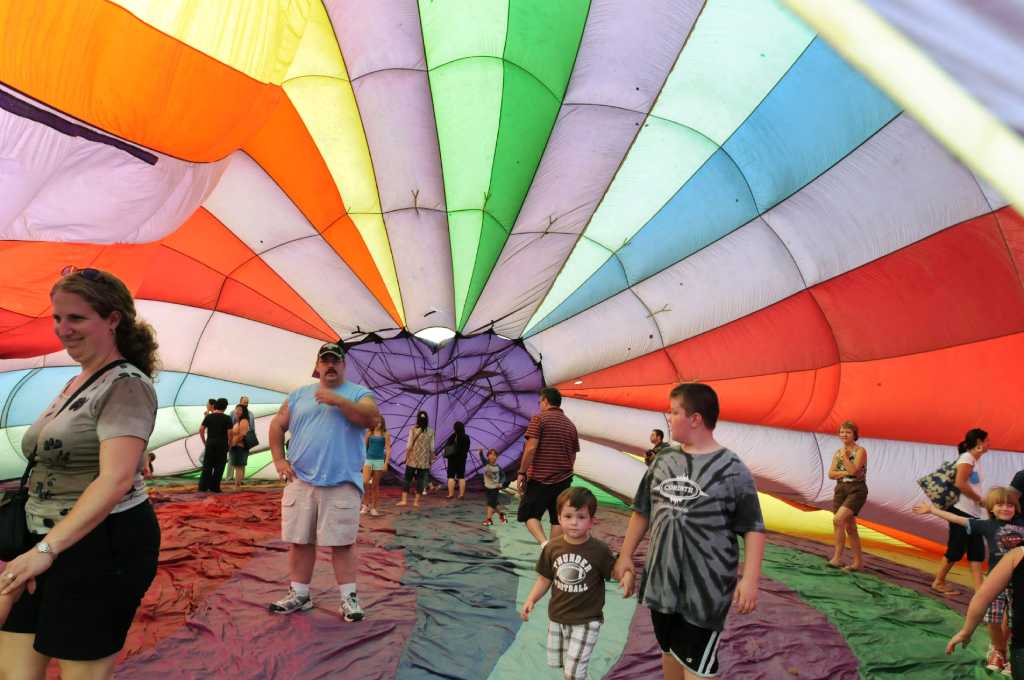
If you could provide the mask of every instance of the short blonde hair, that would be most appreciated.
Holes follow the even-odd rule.
[[[1009,504],[1013,505],[1015,509],[1015,513],[1020,514],[1020,505],[1016,493],[1012,488],[997,486],[990,489],[986,494],[983,500],[983,505],[991,516],[994,506],[998,504]]]

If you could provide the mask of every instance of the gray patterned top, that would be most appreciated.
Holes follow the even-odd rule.
[[[147,442],[154,428],[157,408],[157,396],[151,380],[137,368],[128,363],[110,369],[76,397],[74,402],[55,415],[69,396],[59,395],[30,427],[21,441],[23,454],[27,457],[35,451],[38,461],[29,478],[29,498],[26,504],[26,515],[29,529],[35,533],[46,534],[66,515],[85,489],[99,475],[99,454],[101,441],[123,436],[137,437]],[[141,455],[132,490],[113,508],[112,513],[125,511],[148,500],[142,476],[145,457]]]
[[[692,455],[674,447],[659,454],[641,481],[634,500],[634,510],[649,518],[650,544],[645,571],[640,590],[640,602],[652,610],[664,613],[677,613],[694,626],[722,631],[737,581],[738,549],[737,535],[753,531],[764,532],[764,526],[754,480],[749,470],[733,451],[724,448],[709,454]]]

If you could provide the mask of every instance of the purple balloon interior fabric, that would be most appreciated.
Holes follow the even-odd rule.
[[[408,433],[415,425],[418,411],[425,411],[435,432],[435,450],[438,454],[430,473],[437,479],[447,478],[446,461],[440,454],[457,421],[463,422],[471,442],[471,452],[466,467],[466,479],[478,476],[481,465],[476,450],[494,448],[499,452],[499,466],[507,470],[521,457],[524,432],[531,418],[538,410],[538,392],[544,385],[542,369],[520,342],[489,333],[465,337],[458,336],[438,347],[405,332],[387,340],[374,336],[348,347],[346,363],[348,380],[365,385],[373,390],[391,436],[392,447],[391,468],[404,473]]]

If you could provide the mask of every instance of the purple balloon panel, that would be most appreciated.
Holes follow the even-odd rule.
[[[456,422],[462,421],[471,440],[471,448],[466,467],[466,479],[478,476],[481,466],[477,450],[497,449],[502,469],[508,469],[521,458],[525,430],[531,417],[538,412],[538,392],[544,385],[541,367],[519,342],[488,333],[466,337],[456,337],[440,346],[435,346],[406,333],[384,340],[375,336],[348,346],[346,377],[350,381],[365,385],[373,391],[391,437],[391,467],[404,474],[408,433],[415,426],[417,413],[425,410],[436,435],[435,447],[438,457],[430,471],[437,480],[447,478],[446,461],[440,453]]]

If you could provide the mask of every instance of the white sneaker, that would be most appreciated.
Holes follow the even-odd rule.
[[[368,506],[364,505],[361,505],[360,514],[367,514],[368,510]]]
[[[350,622],[360,621],[365,617],[364,612],[360,606],[358,600],[357,596],[354,592],[345,598],[341,602],[340,612],[345,621]]]
[[[290,588],[287,596],[269,605],[269,610],[271,613],[284,614],[289,614],[298,611],[305,611],[311,609],[314,605],[310,595],[303,596],[298,594]]]
[[[376,508],[372,508],[369,512],[370,516],[375,517],[379,517],[381,514]]]

